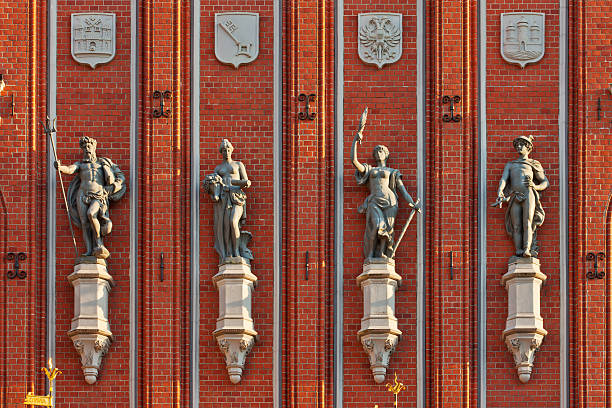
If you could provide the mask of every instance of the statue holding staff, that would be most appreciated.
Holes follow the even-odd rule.
[[[63,166],[57,160],[54,166],[63,174],[77,174],[73,179],[68,188],[67,198],[71,220],[83,230],[83,238],[86,248],[85,256],[92,256],[102,259],[108,258],[110,254],[103,242],[103,237],[111,233],[112,223],[109,214],[109,207],[110,201],[116,201],[123,197],[126,190],[125,177],[119,167],[107,158],[97,158],[96,153],[97,141],[89,137],[82,137],[78,142],[83,151],[84,159],[68,166]]]
[[[362,134],[367,117],[367,107],[362,114],[359,129],[353,141],[351,151],[351,162],[356,169],[355,177],[358,184],[368,186],[370,194],[358,208],[358,213],[365,213],[366,219],[363,248],[365,258],[393,258],[401,237],[394,245],[394,225],[398,210],[398,195],[402,196],[408,203],[409,207],[413,210],[402,232],[402,237],[415,212],[420,212],[419,204],[413,200],[403,184],[401,174],[399,170],[391,168],[386,165],[389,155],[389,149],[382,144],[375,147],[372,154],[377,165],[362,164],[357,157],[357,144],[362,142]]]
[[[203,188],[211,197],[215,203],[214,208],[214,221],[215,247],[222,262],[229,258],[241,258],[252,260],[253,256],[247,246],[252,237],[251,232],[240,230],[246,219],[246,193],[242,190],[252,185],[247,175],[246,169],[243,163],[232,159],[233,146],[227,139],[223,139],[219,149],[224,161],[217,166],[212,174],[206,176],[203,182]]]
[[[509,202],[505,215],[505,224],[507,233],[512,237],[515,248],[515,254],[519,257],[526,257],[537,256],[539,247],[536,238],[536,229],[543,223],[545,214],[540,201],[540,192],[548,188],[549,182],[539,161],[527,157],[533,148],[533,135],[520,136],[513,140],[513,145],[519,155],[518,159],[508,162],[504,168],[497,192],[497,200],[491,206],[500,206],[505,202]]]

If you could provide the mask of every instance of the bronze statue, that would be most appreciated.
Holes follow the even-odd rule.
[[[69,186],[67,196],[70,218],[76,225],[82,229],[86,250],[83,255],[104,259],[108,258],[110,254],[103,242],[102,237],[108,235],[112,229],[112,223],[109,217],[109,202],[118,200],[123,197],[126,190],[125,178],[119,167],[107,158],[96,158],[96,140],[89,137],[82,137],[79,142],[84,154],[84,159],[66,167],[56,161],[55,166],[61,173],[68,174],[79,173],[73,179]]]
[[[539,248],[536,237],[536,229],[543,223],[545,214],[540,201],[540,191],[544,190],[549,186],[549,182],[544,173],[542,165],[536,160],[527,157],[533,148],[533,135],[516,137],[513,142],[514,147],[519,155],[518,159],[508,162],[505,166],[497,192],[497,200],[491,206],[501,206],[503,202],[509,202],[505,215],[505,224],[507,233],[512,237],[515,247],[516,257],[537,257]]]
[[[351,151],[351,162],[356,169],[355,177],[359,185],[367,184],[371,193],[358,208],[358,213],[366,213],[366,224],[363,248],[365,258],[393,258],[398,245],[415,212],[421,212],[417,199],[415,203],[403,184],[400,171],[386,166],[389,155],[389,149],[382,144],[375,147],[372,153],[377,166],[360,163],[357,158],[357,143],[361,143],[363,137],[362,134],[367,116],[367,107],[362,115],[359,129],[353,141]],[[413,211],[404,228],[398,242],[394,244],[394,226],[398,208],[398,194],[401,194]]]
[[[227,139],[223,139],[218,151],[222,154],[223,162],[217,166],[212,174],[206,176],[203,182],[203,188],[211,197],[215,203],[214,208],[214,222],[215,246],[220,258],[220,262],[224,262],[229,258],[236,258],[241,257],[248,260],[252,260],[253,256],[247,246],[252,237],[251,232],[240,230],[246,219],[246,193],[241,189],[250,187],[251,183],[247,176],[246,169],[242,162],[234,161],[231,157],[234,147]]]

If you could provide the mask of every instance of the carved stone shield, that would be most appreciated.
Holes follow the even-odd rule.
[[[109,62],[114,58],[116,51],[116,17],[114,13],[76,13],[71,15],[71,52],[73,57],[78,63],[90,65],[93,70],[97,65]]]
[[[246,12],[229,12],[215,14],[215,55],[218,60],[223,63],[232,65],[237,69],[239,65],[252,62],[257,58],[259,50],[259,14]]]
[[[521,12],[501,13],[501,52],[502,56],[507,62],[518,64],[523,68],[529,63],[534,63],[538,61],[543,57],[545,49],[544,44],[544,28],[545,17],[544,13]]]
[[[402,15],[398,13],[363,13],[358,15],[358,51],[360,59],[367,64],[374,64],[380,69],[386,64],[394,63],[399,60],[402,54]]]

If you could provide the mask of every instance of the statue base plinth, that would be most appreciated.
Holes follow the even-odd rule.
[[[395,293],[401,282],[401,276],[395,272],[395,260],[385,258],[367,258],[363,265],[363,271],[356,279],[363,292],[364,304],[364,313],[361,323],[361,329],[358,333],[358,337],[363,346],[364,350],[368,356],[373,377],[376,383],[382,383],[385,378],[391,355],[401,337],[401,332],[398,328],[398,321],[395,315]]]
[[[82,369],[87,383],[94,384],[97,380],[99,371],[104,355],[108,352],[112,339],[108,317],[108,299],[111,288],[114,284],[113,279],[107,270],[106,263],[102,258],[98,260],[94,257],[80,257],[80,263],[75,264],[73,273],[68,276],[68,280],[74,288],[74,316],[71,323],[71,329],[68,334],[81,358]]]
[[[539,259],[532,257],[527,258],[513,257],[508,264],[508,272],[503,275],[501,282],[508,292],[508,315],[505,328],[502,337],[508,349],[513,355],[519,379],[522,383],[528,382],[531,376],[535,355],[547,333],[543,326],[543,319],[540,313],[540,292],[542,284],[547,278],[540,270],[540,264]]]
[[[240,382],[246,361],[246,357],[252,348],[257,338],[257,333],[254,328],[254,323],[251,315],[252,293],[256,284],[257,278],[251,271],[250,266],[245,258],[226,258],[223,263],[219,265],[219,272],[212,278],[219,291],[219,316],[217,320],[216,329],[213,333],[221,350],[224,354],[228,373],[231,383],[236,384]]]

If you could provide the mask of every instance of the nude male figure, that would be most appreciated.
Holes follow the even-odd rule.
[[[537,256],[537,247],[534,243],[535,229],[543,223],[545,214],[541,205],[539,192],[548,188],[549,182],[540,163],[528,157],[533,148],[533,135],[517,137],[513,142],[514,147],[519,155],[518,159],[508,162],[505,166],[497,192],[497,201],[491,205],[500,205],[504,202],[510,202],[506,211],[506,230],[513,240],[515,247],[516,256],[525,257]]]

